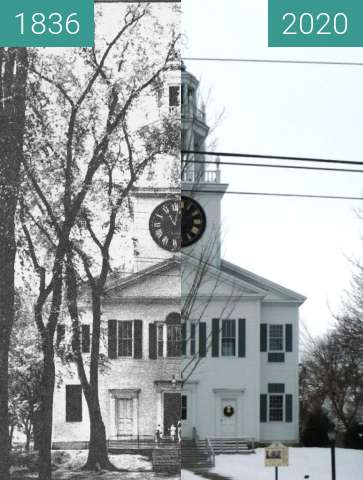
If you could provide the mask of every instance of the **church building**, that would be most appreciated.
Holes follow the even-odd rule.
[[[194,153],[208,150],[205,143],[209,132],[204,109],[199,109],[197,103],[198,80],[184,68],[182,72],[182,142],[183,154],[182,201],[186,206],[182,229],[182,323],[182,372],[183,380],[182,403],[182,435],[187,438],[243,438],[263,442],[278,441],[297,442],[299,438],[299,410],[298,361],[299,339],[299,306],[305,301],[305,297],[282,286],[226,261],[221,258],[222,235],[221,228],[221,203],[228,186],[221,181],[219,159]]]
[[[136,189],[132,198],[134,209],[133,238],[137,245],[133,273],[113,275],[106,286],[102,307],[104,337],[103,352],[108,359],[99,376],[100,403],[108,440],[152,439],[159,424],[165,437],[170,435],[170,427],[182,420],[182,435],[186,438],[252,438],[258,441],[298,441],[298,363],[299,307],[305,300],[303,296],[221,259],[221,203],[228,186],[221,181],[218,159],[213,164],[207,163],[202,155],[187,153],[182,155],[182,188],[172,188],[164,184]],[[84,446],[89,438],[89,424],[87,407],[75,369],[70,365],[55,393],[54,410],[53,447]],[[183,66],[180,79],[180,70],[165,86],[165,99],[171,115],[180,114],[182,122],[182,147],[184,151],[203,151],[209,130],[204,109],[200,109],[197,102],[198,82]],[[82,342],[85,359],[89,353],[91,330],[91,304],[85,300],[82,306]]]

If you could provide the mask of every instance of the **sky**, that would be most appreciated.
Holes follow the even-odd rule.
[[[363,161],[363,66],[292,65],[185,61],[187,67],[201,82],[202,95],[206,99],[209,124],[213,126],[220,113],[224,112],[214,131],[219,151]],[[333,314],[339,312],[345,292],[349,290],[352,270],[351,259],[360,260],[363,252],[362,234],[363,220],[357,219],[357,209],[363,208],[360,201],[323,200],[240,196],[225,195],[222,207],[224,238],[223,252],[226,259],[306,296],[307,300],[301,308],[301,320],[313,335],[321,335],[333,325]],[[267,48],[267,0],[229,0],[225,2],[209,0],[206,12],[206,0],[183,0],[183,31],[186,36],[183,51],[183,57],[218,57],[262,59],[277,59],[363,62],[363,48]],[[342,173],[301,171],[223,166],[222,180],[229,184],[230,190],[353,196],[363,196],[363,173]]]

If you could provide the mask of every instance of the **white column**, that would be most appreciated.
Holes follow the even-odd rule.
[[[138,404],[138,398],[136,395],[133,399],[133,435],[136,436],[137,436],[138,432],[139,419]]]
[[[116,402],[117,402],[116,398],[112,395],[111,394],[109,403],[110,407],[110,411],[109,414],[110,424],[109,426],[110,436],[115,436],[117,435],[116,426]]]

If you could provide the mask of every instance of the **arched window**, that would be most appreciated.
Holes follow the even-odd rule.
[[[176,325],[180,325],[181,321],[181,317],[180,313],[176,312],[172,312],[168,314],[166,318],[166,324],[170,325],[172,324]]]

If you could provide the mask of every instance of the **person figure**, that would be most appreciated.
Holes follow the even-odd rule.
[[[179,420],[177,424],[177,430],[178,440],[180,444],[181,442],[181,421]]]
[[[155,441],[158,445],[159,444],[162,436],[162,432],[160,424],[158,424],[155,434]]]
[[[174,424],[172,424],[170,428],[170,435],[173,442],[175,442],[176,436],[176,428]]]

